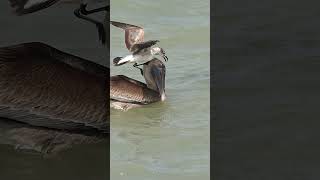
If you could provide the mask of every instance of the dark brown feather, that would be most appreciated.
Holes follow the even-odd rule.
[[[47,45],[40,43],[27,43],[18,45],[0,48],[0,116],[37,126],[68,130],[81,129],[96,129],[104,132],[108,132],[108,113],[107,86],[108,76],[103,76],[103,74],[109,74],[109,69],[104,69],[100,66],[88,61],[60,51]],[[84,68],[85,64],[90,64],[88,68]],[[94,73],[96,69],[98,73]]]
[[[133,54],[133,55],[137,54],[143,49],[148,48],[158,43],[159,42],[161,41],[157,40],[149,40],[149,41],[137,43],[132,46],[130,50]]]
[[[119,101],[129,103],[144,104],[148,104],[150,103],[159,101],[160,99],[159,93],[153,90],[148,88],[145,84],[141,82],[122,75],[118,75],[116,76],[112,76],[110,79],[110,96],[111,100]]]

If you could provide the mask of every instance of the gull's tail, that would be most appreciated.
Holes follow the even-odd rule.
[[[117,57],[113,59],[113,64],[116,66],[122,65],[118,62],[123,58],[121,57]]]
[[[113,62],[114,66],[119,66],[127,63],[128,61],[129,63],[132,58],[132,55],[130,55],[123,58],[124,57],[117,57],[113,59]]]

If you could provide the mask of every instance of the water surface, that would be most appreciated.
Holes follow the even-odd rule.
[[[209,89],[209,57],[210,53],[209,46],[209,1],[194,1],[170,0],[159,1],[137,0],[111,0],[111,20],[129,23],[145,27],[145,40],[156,39],[160,40],[159,46],[164,48],[169,59],[166,65],[167,70],[166,85],[167,101],[123,112],[115,110],[111,111],[111,179],[149,180],[164,179],[209,179],[209,100],[210,96]],[[124,33],[119,29],[111,26],[111,58],[128,54],[124,44]],[[111,75],[122,74],[144,82],[143,78],[138,70],[129,65],[115,67],[111,66]]]

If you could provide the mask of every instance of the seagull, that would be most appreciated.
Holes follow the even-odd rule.
[[[154,40],[144,41],[144,32],[143,28],[138,26],[114,21],[110,21],[111,24],[115,26],[124,30],[125,32],[125,42],[127,49],[133,54],[122,57],[118,57],[114,58],[113,63],[115,66],[119,66],[125,64],[129,62],[134,63],[134,67],[138,68],[137,66],[141,65],[155,58],[156,55],[159,55],[163,57],[166,62],[168,59],[166,55],[165,56],[165,52],[161,47],[153,46],[155,45],[160,41],[158,40]],[[143,72],[141,68],[139,68],[142,74],[142,72]]]
[[[109,32],[108,34],[105,29],[106,25],[98,21],[91,18],[87,17],[87,15],[103,11],[110,12],[110,7],[109,2],[108,5],[100,8],[89,10],[87,10],[87,4],[90,3],[95,3],[106,2],[108,1],[102,0],[9,0],[10,5],[13,9],[15,14],[19,16],[28,14],[36,12],[49,7],[56,3],[60,1],[64,3],[79,3],[80,1],[80,7],[75,10],[74,13],[76,17],[83,19],[92,23],[95,24],[98,30],[99,35],[99,39],[103,45],[104,44],[106,43],[106,36],[109,36]],[[106,22],[108,17],[107,12],[105,18],[104,22]]]
[[[165,82],[166,68],[164,64],[160,59],[154,58],[143,65],[143,75],[146,83],[141,82],[123,75],[110,76],[110,107],[120,110],[126,111],[132,108],[141,107],[148,104],[160,101],[165,101],[166,97],[165,90]]]

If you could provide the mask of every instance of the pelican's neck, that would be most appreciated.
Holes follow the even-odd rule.
[[[160,96],[161,94],[161,100],[164,101],[165,99],[165,67],[163,63],[159,60],[152,60],[145,64],[144,63],[143,72],[145,73],[143,73],[147,87],[159,93]]]
[[[151,74],[148,70],[147,72],[144,72],[144,76],[147,87],[154,90],[158,92],[158,90],[156,84],[152,78]]]

